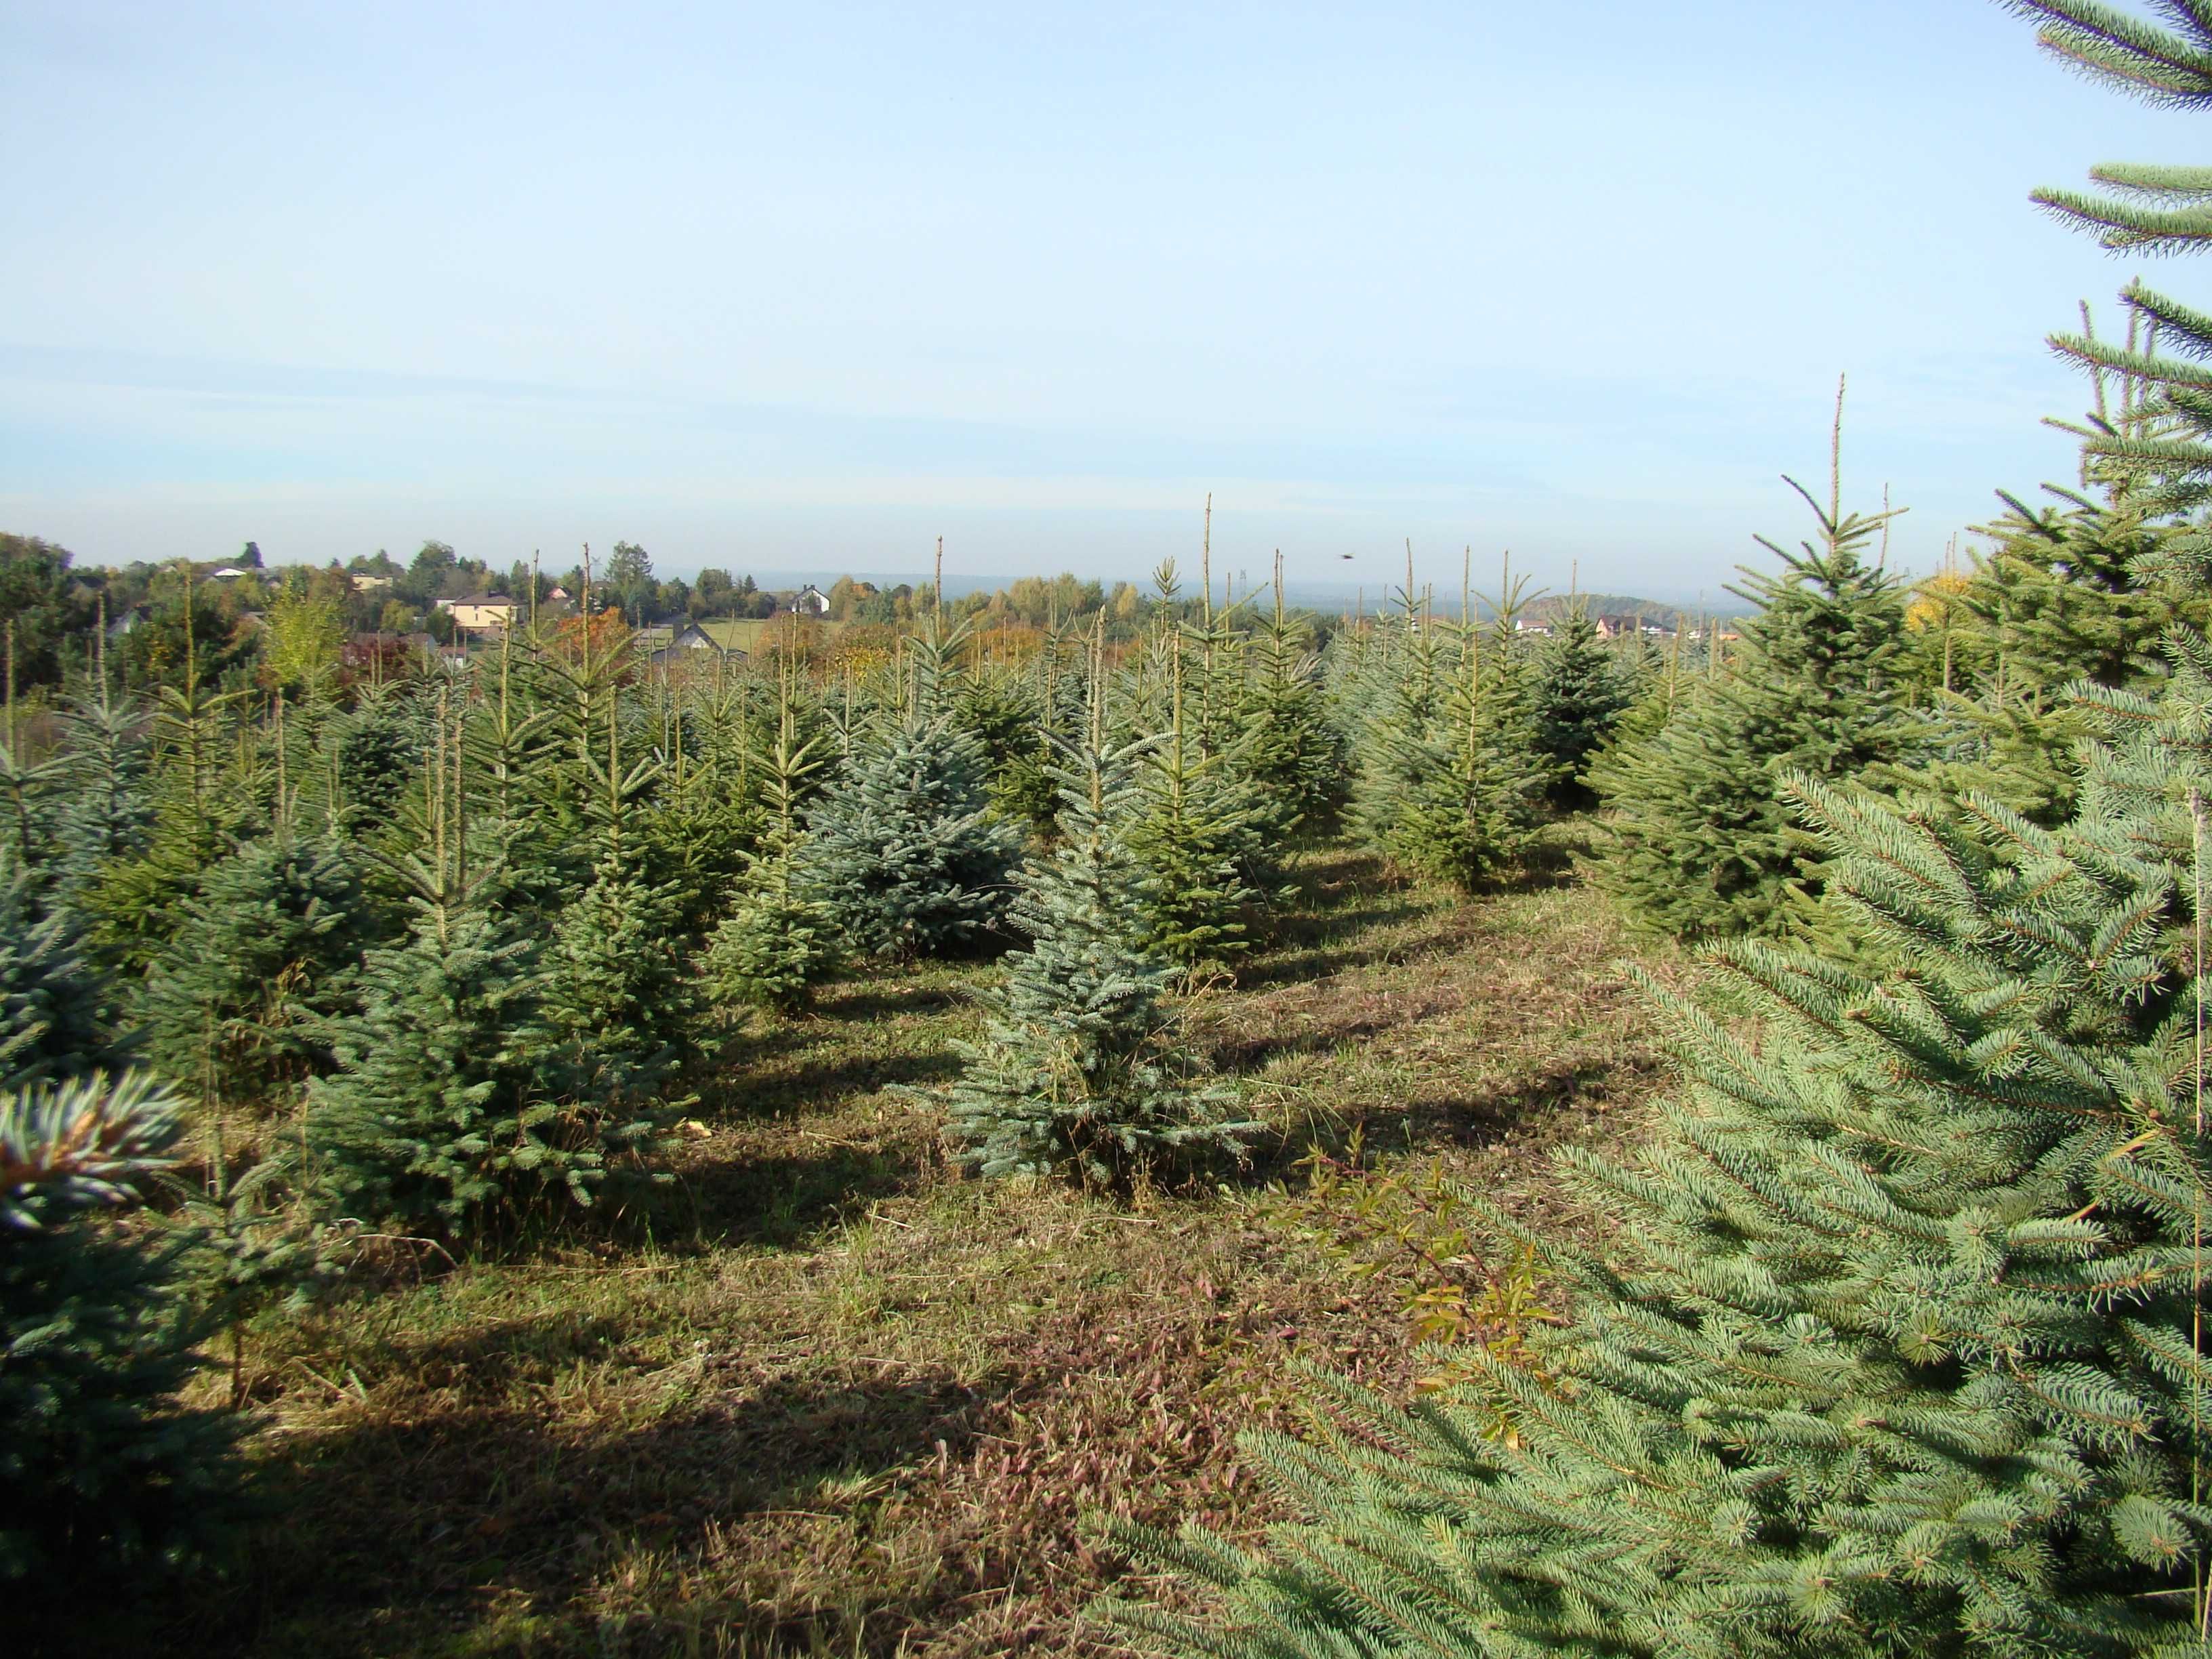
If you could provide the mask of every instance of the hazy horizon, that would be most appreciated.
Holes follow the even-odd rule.
[[[1279,546],[1297,583],[1395,584],[1411,537],[1421,578],[1455,593],[1464,544],[1485,586],[1504,548],[1540,583],[1693,602],[1808,522],[1778,475],[1822,479],[1836,374],[1850,371],[1846,500],[1903,505],[1893,559],[1929,569],[1954,532],[2070,469],[2071,442],[2039,422],[2084,407],[2086,390],[2039,345],[2086,295],[2106,313],[2131,270],[2039,217],[2026,192],[2079,179],[2087,160],[2185,155],[2185,116],[2130,107],[2039,58],[2028,32],[1988,0],[1936,7],[1880,0],[1802,13],[1726,0],[1683,17],[1611,0],[1577,11],[1571,42],[1522,9],[1239,7],[1054,13],[988,3],[916,15],[899,8],[396,4],[360,15],[266,4],[22,3],[0,19],[0,131],[20,165],[0,216],[21,252],[0,283],[0,528],[49,537],[94,562],[228,555],[250,538],[272,562],[322,561],[441,539],[496,565],[637,540],[662,570],[925,571],[938,534],[955,574],[1140,580],[1164,556],[1195,571],[1204,498],[1213,493],[1216,567],[1261,580]]]

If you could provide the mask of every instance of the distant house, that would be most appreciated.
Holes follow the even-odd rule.
[[[354,591],[367,592],[380,592],[391,588],[395,579],[392,576],[365,573],[349,573]]]
[[[146,610],[142,606],[126,610],[108,623],[106,636],[111,640],[121,640],[133,633],[148,620]]]
[[[675,626],[658,625],[638,629],[632,637],[635,644],[654,665],[688,659],[711,661],[717,656],[736,663],[746,660],[744,651],[724,647],[695,622],[686,621]]]
[[[215,568],[208,573],[209,579],[215,580],[233,580],[246,575],[248,572],[242,568],[225,565]]]
[[[793,596],[789,608],[797,614],[826,617],[830,609],[830,602],[826,594],[810,584]]]
[[[480,593],[438,602],[439,608],[451,614],[457,628],[467,633],[507,629],[516,618],[520,609],[519,602],[509,596]]]

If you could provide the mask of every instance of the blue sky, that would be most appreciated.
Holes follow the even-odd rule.
[[[441,538],[495,562],[639,539],[663,568],[921,569],[941,532],[953,571],[1140,575],[1169,554],[1194,562],[1203,498],[1213,491],[1218,567],[1261,571],[1279,545],[1294,579],[1388,580],[1411,538],[1424,574],[1455,587],[1465,544],[1486,571],[1505,548],[1541,581],[1681,599],[1716,592],[1759,532],[1794,538],[1808,521],[1778,477],[1821,473],[1836,374],[1850,371],[1846,495],[1905,505],[1893,556],[1925,568],[1993,497],[2070,472],[2070,443],[2038,426],[2086,397],[2039,344],[2087,296],[2106,307],[2131,270],[2038,216],[2025,195],[2105,159],[2194,160],[2190,117],[2138,109],[2066,76],[1992,0],[1710,0],[1693,5],[1127,5],[210,4],[14,0],[1,11],[0,523],[105,560],[228,553],[250,536],[274,557],[319,559]]]

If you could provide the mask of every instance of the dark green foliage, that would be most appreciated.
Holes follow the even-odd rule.
[[[883,956],[936,955],[975,946],[992,933],[1005,912],[1009,872],[1018,852],[1018,837],[990,808],[981,746],[946,716],[921,715],[887,723],[863,736],[842,777],[830,786],[808,817],[809,836],[801,857],[802,890],[835,915],[856,951]]]
[[[1274,617],[1257,629],[1248,647],[1250,671],[1237,708],[1240,732],[1231,751],[1231,766],[1250,786],[1263,817],[1258,826],[1267,843],[1279,848],[1296,838],[1315,838],[1333,829],[1346,799],[1346,753],[1343,738],[1332,721],[1309,626],[1300,619],[1285,617],[1279,603]]]
[[[1043,833],[1050,831],[1056,794],[1046,774],[1050,763],[1044,732],[1052,726],[1047,690],[1027,677],[1003,669],[985,669],[964,678],[952,704],[954,723],[980,745],[986,759],[990,798],[1006,819]]]
[[[331,1067],[328,1020],[350,1006],[352,981],[364,948],[385,932],[345,843],[328,837],[304,842],[283,833],[250,843],[207,872],[197,897],[185,907],[137,1000],[150,1060],[179,1088],[212,1103],[263,1104],[279,1102],[307,1079]]]
[[[589,1204],[611,1165],[651,1140],[653,1125],[556,1096],[543,1073],[550,1041],[538,1004],[542,981],[532,963],[531,942],[514,937],[483,903],[423,905],[406,942],[368,953],[362,973],[360,1011],[335,1023],[331,1042],[338,1070],[309,1084],[307,1132],[333,1212],[363,1219],[386,1219],[456,1237],[516,1220],[548,1205]]]
[[[335,823],[354,832],[372,835],[392,822],[403,797],[420,769],[428,738],[420,690],[406,683],[387,683],[367,689],[356,707],[329,723],[324,737],[323,779],[314,781],[328,793],[330,814]]]
[[[1634,699],[1632,679],[1616,655],[1606,647],[1585,607],[1577,604],[1559,618],[1539,653],[1531,692],[1536,741],[1553,775],[1546,794],[1553,805],[1563,811],[1583,811],[1595,805],[1598,798],[1584,780],[1592,757],[1610,736]]]
[[[1385,684],[1364,727],[1355,805],[1358,822],[1370,842],[1401,870],[1474,891],[1495,883],[1522,865],[1540,824],[1540,807],[1547,776],[1523,683],[1526,672],[1504,627],[1495,629],[1487,646],[1472,628],[1453,643],[1440,643],[1434,628],[1413,629],[1410,624],[1382,660]]]
[[[222,1165],[219,1145],[202,1182],[172,1178],[183,1243],[180,1263],[193,1304],[230,1325],[235,1357],[243,1322],[259,1308],[280,1300],[292,1312],[303,1309],[343,1271],[349,1229],[317,1220],[301,1181],[296,1158],[287,1151],[272,1151],[235,1176]]]
[[[201,1364],[194,1352],[204,1334],[178,1294],[176,1251],[102,1215],[136,1202],[139,1186],[163,1166],[178,1124],[176,1103],[142,1073],[116,1080],[98,1073],[16,1091],[0,1102],[0,1580],[36,1579],[51,1587],[61,1573],[134,1573],[194,1565],[221,1544],[236,1510],[235,1420],[181,1408],[175,1395]],[[98,1583],[87,1576],[71,1588],[82,1595]]]
[[[1262,830],[1263,811],[1255,790],[1218,755],[1203,755],[1172,735],[1142,755],[1139,807],[1118,833],[1146,878],[1127,899],[1140,916],[1138,937],[1146,950],[1186,970],[1233,965],[1255,945],[1255,921],[1266,896],[1247,873],[1268,860]]]
[[[740,896],[712,936],[705,966],[711,996],[725,1006],[758,1006],[793,1013],[806,1005],[813,986],[833,972],[841,957],[837,920],[829,908],[802,890],[796,867],[799,809],[826,763],[818,737],[803,740],[794,676],[787,666],[780,680],[775,735],[749,756],[750,775],[757,779],[767,825],[759,849],[750,863]]]
[[[71,552],[40,538],[0,532],[0,628],[9,638],[14,681],[19,689],[60,683],[72,644],[68,636],[94,621],[96,596],[76,582],[70,574]]]
[[[548,1066],[563,1097],[645,1115],[644,1102],[679,1069],[690,1054],[697,1000],[680,951],[675,904],[668,890],[648,885],[617,849],[603,862],[589,888],[559,916],[544,963],[544,1015],[553,1047]]]
[[[80,898],[92,941],[102,961],[125,979],[143,975],[164,947],[169,927],[196,895],[204,872],[217,854],[204,837],[191,831],[179,817],[170,815],[158,820],[143,852],[110,860]]]
[[[689,762],[680,781],[666,779],[651,812],[638,824],[635,836],[638,866],[665,890],[672,927],[687,939],[696,941],[711,931],[726,895],[758,852],[769,819],[762,802],[727,769]]]
[[[1002,977],[981,996],[989,1020],[982,1043],[960,1046],[966,1069],[948,1096],[950,1129],[963,1166],[986,1176],[1068,1176],[1087,1186],[1112,1189],[1202,1153],[1235,1153],[1260,1125],[1234,1119],[1235,1090],[1203,1077],[1175,1042],[1176,1023],[1161,1000],[1176,963],[1146,944],[1136,925],[1150,878],[1125,839],[1142,805],[1130,749],[1102,753],[1095,738],[1056,769],[1062,788],[1060,844],[1024,868],[1011,919],[1032,941],[1006,958]]]
[[[826,906],[809,897],[794,881],[792,860],[786,855],[761,860],[748,876],[748,887],[712,935],[706,958],[706,977],[713,999],[725,1006],[761,1006],[788,1013],[805,1008],[814,988],[835,971],[841,958],[837,921]]]
[[[1996,526],[1997,549],[1975,571],[1959,602],[1969,621],[1963,642],[1978,678],[2057,702],[2065,688],[2082,680],[2117,690],[2163,677],[2160,642],[2181,618],[2180,592],[2169,584],[2145,581],[2136,573],[2148,568],[2163,538],[2161,528],[2125,507],[2076,502],[2037,513],[2014,501]]]
[[[242,711],[238,696],[213,690],[188,650],[179,684],[161,685],[155,707],[153,781],[148,795],[150,821],[121,853],[97,864],[78,901],[104,962],[125,978],[143,975],[165,944],[184,906],[196,895],[205,872],[240,842],[266,831],[265,772],[251,743],[241,742],[233,724]]]
[[[1881,521],[1814,507],[1822,541],[1791,554],[1766,543],[1785,564],[1778,579],[1749,572],[1744,596],[1760,605],[1725,673],[1683,682],[1668,721],[1648,738],[1614,748],[1590,779],[1612,810],[1610,836],[1596,873],[1641,927],[1683,938],[1778,931],[1817,884],[1815,853],[1797,831],[1778,791],[1786,775],[1841,781],[1914,757],[1919,734],[1903,710],[1891,667],[1901,647],[1904,610],[1897,584],[1861,556]]]
[[[2136,578],[2173,532],[2146,524],[2130,510],[2077,501],[2069,510],[2033,513],[2017,504],[1996,529],[2000,544],[1948,605],[1944,677],[1954,694],[1944,708],[1962,727],[1962,736],[1913,781],[1947,793],[1985,792],[2045,826],[2063,823],[2071,813],[2081,773],[2076,753],[2090,729],[2072,693],[2082,683],[2115,689],[2145,686],[2164,677],[2160,643],[2190,611],[2175,583]]]
[[[29,872],[0,853],[0,1091],[17,1091],[29,1085],[75,1078],[121,1058],[111,1042],[111,988],[105,975],[87,963],[81,929],[67,910],[42,913]]]
[[[64,736],[62,795],[53,816],[51,885],[57,902],[78,907],[108,862],[142,852],[153,820],[148,749],[143,732],[147,711],[138,702],[116,694],[106,682],[104,666],[62,705],[59,716]]]

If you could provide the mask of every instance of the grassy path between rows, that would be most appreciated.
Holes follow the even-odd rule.
[[[1348,1273],[1297,1160],[1315,1143],[1340,1152],[1357,1130],[1371,1164],[1462,1179],[1543,1225],[1574,1227],[1543,1148],[1636,1136],[1662,1075],[1611,908],[1572,881],[1472,902],[1398,887],[1360,855],[1313,854],[1271,949],[1193,1003],[1192,1039],[1242,1079],[1277,1135],[1243,1176],[1213,1190],[1145,1195],[1133,1208],[1051,1189],[979,1186],[949,1167],[924,1087],[951,1076],[983,967],[893,970],[832,987],[814,1018],[756,1024],[684,1128],[673,1185],[647,1216],[526,1258],[425,1266],[297,1320],[271,1316],[248,1337],[246,1374],[276,1510],[236,1578],[110,1614],[111,1632],[76,1650],[250,1655],[991,1655],[1119,1651],[1079,1611],[1120,1570],[1079,1522],[1093,1510],[1252,1528],[1270,1512],[1234,1441],[1248,1427],[1296,1425],[1295,1361],[1321,1362],[1401,1388],[1415,1375],[1406,1270]]]

